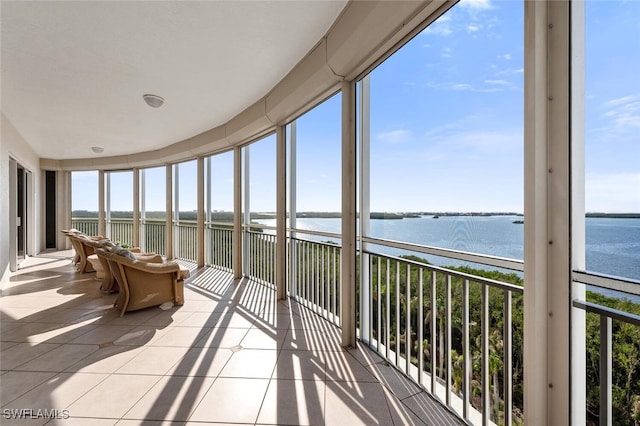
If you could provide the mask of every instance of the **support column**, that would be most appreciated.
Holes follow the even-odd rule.
[[[105,214],[106,210],[105,201],[105,173],[103,170],[99,170],[98,175],[98,193],[99,191],[98,200],[98,235],[105,236],[106,238],[106,218]]]
[[[297,279],[297,246],[294,241],[297,236],[295,230],[297,226],[297,179],[296,175],[297,167],[297,125],[295,120],[289,124],[290,133],[287,140],[289,148],[289,166],[288,170],[289,198],[289,227],[291,230],[289,237],[291,238],[290,251],[290,260],[289,264],[290,272],[289,296],[293,298],[297,297],[297,288],[298,284]]]
[[[55,199],[56,225],[56,248],[67,249],[72,248],[70,241],[66,236],[58,231],[65,229],[72,229],[72,185],[71,172],[61,170],[55,172],[56,177],[55,188]]]
[[[356,199],[357,180],[355,120],[355,82],[343,82],[341,86],[342,96],[342,200],[341,237],[342,241],[341,260],[341,287],[340,291],[341,297],[340,311],[341,331],[341,343],[342,347],[354,346],[356,342],[355,324],[356,254],[357,247],[356,236],[356,216],[357,212]]]
[[[198,157],[197,160],[197,236],[196,240],[197,248],[197,264],[199,268],[203,267],[205,263],[204,258],[204,224],[205,214],[204,179],[205,174],[204,171],[204,157]]]
[[[134,247],[140,247],[140,168],[134,168],[133,171],[133,234],[132,243]]]
[[[569,17],[569,2],[525,1],[525,192],[524,303],[524,408],[526,424],[570,424],[570,314],[571,310],[570,203],[570,130]]]
[[[571,5],[571,25],[570,29],[571,49],[571,159],[571,253],[572,270],[586,270],[586,242],[585,195],[585,44],[585,1],[573,1]],[[571,313],[571,425],[586,425],[586,310],[572,307]],[[580,283],[572,282],[571,295],[573,299],[585,300],[586,294],[585,285]]]
[[[238,279],[243,276],[242,259],[242,255],[243,251],[242,246],[242,175],[242,149],[236,146],[234,149],[234,177],[233,181],[234,189],[234,214],[233,247],[233,253],[232,257],[234,278]]]
[[[10,157],[9,162],[9,271],[13,272],[17,271],[18,264],[17,261],[17,227],[18,225],[17,220],[18,210],[17,205],[18,201],[17,182],[17,174],[18,166],[16,160]]]
[[[286,226],[286,145],[285,127],[280,125],[276,127],[276,166],[277,170],[276,183],[276,256],[276,263],[275,267],[277,296],[280,301],[286,299],[286,247],[287,243]]]
[[[166,180],[165,207],[166,212],[165,227],[165,256],[168,260],[173,258],[173,180],[172,165],[167,163],[166,168]]]
[[[361,288],[360,297],[360,335],[362,340],[368,342],[371,340],[370,326],[371,326],[371,300],[370,271],[369,264],[370,260],[370,256],[364,252],[368,249],[368,243],[363,242],[362,237],[370,237],[370,75],[366,75],[362,80],[359,96],[360,110],[359,124],[360,128],[360,183],[361,189],[359,193],[360,197],[360,246],[362,249],[360,259],[360,284]]]

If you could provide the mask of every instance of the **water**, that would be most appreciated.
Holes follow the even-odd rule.
[[[437,220],[429,215],[417,218],[406,218],[398,220],[371,220],[371,235],[376,238],[386,239],[516,259],[524,259],[524,225],[512,222],[522,220],[522,216],[440,216]],[[586,218],[586,266],[589,271],[640,280],[640,219],[632,218]],[[297,228],[334,233],[340,233],[341,218],[297,218]],[[434,264],[444,266],[455,266],[466,263],[420,254]],[[386,254],[397,255],[405,253],[396,249],[376,247],[376,252],[380,251]],[[331,239],[326,237],[304,236],[315,241],[326,241]],[[275,220],[259,220],[262,224],[275,226]]]

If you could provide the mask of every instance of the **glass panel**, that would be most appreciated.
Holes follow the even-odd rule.
[[[272,135],[251,144],[248,148],[250,152],[249,169],[250,177],[249,185],[251,221],[256,221],[271,226],[275,226],[276,198],[276,136]]]
[[[638,50],[640,35],[640,2],[632,1],[585,1],[584,42],[585,63],[584,74],[585,94],[584,98],[585,196],[586,269],[593,272],[621,277],[640,281],[640,80],[640,56]],[[586,424],[601,424],[608,407],[612,425],[635,425],[640,419],[640,327],[629,322],[613,320],[611,332],[611,355],[605,359],[601,357],[602,319],[600,315],[589,313],[586,317]],[[586,298],[590,302],[635,315],[640,315],[640,296],[593,286],[587,287]],[[605,390],[600,373],[607,370],[607,364],[610,369],[612,389],[611,406],[601,406],[601,395]]]
[[[141,196],[141,218],[142,222],[140,239],[143,250],[147,252],[154,252],[162,255],[166,255],[166,172],[166,166],[141,170],[143,188],[140,192]]]
[[[174,165],[174,194],[174,235],[175,257],[182,259],[193,261],[197,261],[197,161],[194,160]]]
[[[523,114],[523,41],[524,27],[522,2],[501,1],[497,2],[461,2],[424,30],[371,73],[370,106],[371,234],[375,237],[518,259],[523,259]],[[430,258],[433,263],[449,265],[462,263]]]
[[[222,153],[210,157],[210,166],[208,188],[206,195],[207,199],[208,221],[215,222],[226,222],[233,223],[234,191],[234,155],[233,151]]]
[[[98,171],[79,171],[71,173],[72,185],[72,227],[81,231],[89,235],[98,235],[98,215],[99,205],[98,201],[99,193],[99,180]]]
[[[107,227],[107,236],[113,241],[124,246],[131,246],[133,243],[133,175],[132,171],[115,171],[106,173],[107,190],[106,195],[107,199],[106,203]]]
[[[309,230],[337,233],[341,232],[341,123],[341,94],[338,93],[297,119],[294,126],[288,125],[288,134],[295,128],[295,134],[289,137],[295,139],[296,208],[297,214],[296,229]],[[326,241],[327,238],[318,237]]]
[[[205,161],[206,184],[205,197],[206,224],[205,235],[205,260],[207,264],[232,269],[234,205],[234,150],[209,157]]]
[[[638,52],[640,37],[640,26],[637,19],[640,14],[640,2],[630,1],[587,1],[585,5],[585,135],[586,247],[586,264],[587,270],[640,280],[640,79],[640,56]]]

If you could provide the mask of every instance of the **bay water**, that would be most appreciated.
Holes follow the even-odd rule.
[[[371,237],[509,258],[522,260],[524,256],[524,225],[516,222],[523,220],[522,216],[497,215],[493,216],[423,216],[414,218],[392,219],[371,219]],[[599,218],[587,217],[586,222],[586,270],[594,272],[640,280],[640,218]],[[298,218],[296,228],[303,230],[311,230],[332,233],[340,233],[341,218]],[[422,254],[417,254],[433,264],[441,266],[457,266],[466,263]],[[406,254],[405,251],[384,247],[376,247],[374,251],[392,255]],[[316,241],[329,241],[333,238],[299,234],[300,237]],[[275,219],[262,219],[257,222],[270,226],[275,226]]]

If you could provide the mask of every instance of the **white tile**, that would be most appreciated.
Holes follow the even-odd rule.
[[[263,350],[243,349],[233,353],[230,359],[220,373],[221,377],[261,378],[270,378],[273,372],[276,362],[278,356],[278,352],[274,350]]]
[[[324,381],[304,380],[271,380],[259,414],[257,423],[274,424],[307,425],[313,425],[324,424],[325,385]]]
[[[152,420],[159,421],[163,420],[180,421],[186,421],[195,408],[213,383],[214,378],[200,377],[189,377],[167,376],[162,378],[124,415],[124,419]]]
[[[213,422],[246,423],[254,424],[256,420],[269,383],[268,379],[219,378],[217,378],[202,400],[188,421],[195,422]]]
[[[225,348],[207,347],[190,348],[184,356],[176,362],[166,374],[180,376],[200,376],[215,377],[219,375],[222,369],[230,359],[233,353],[230,349]]]
[[[110,376],[70,405],[69,408],[72,416],[81,417],[93,417],[119,419],[158,382],[161,376],[139,375],[125,375],[115,374]]]
[[[10,402],[18,398],[24,394],[47,380],[55,375],[55,373],[49,372],[18,372],[10,371],[0,377],[0,406],[5,406]]]

